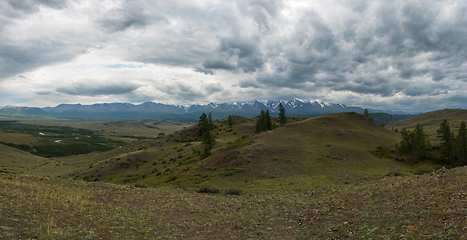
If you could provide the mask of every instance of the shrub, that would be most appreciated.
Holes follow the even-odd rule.
[[[403,174],[401,172],[397,171],[392,171],[387,174],[385,175],[388,176],[402,176]]]
[[[133,185],[134,187],[141,188],[147,188],[147,186],[145,184],[137,183]]]
[[[242,190],[238,189],[234,189],[232,188],[227,190],[226,190],[225,194],[228,195],[240,195],[242,194]]]
[[[176,180],[178,177],[176,175],[172,175],[174,176],[171,176],[167,182],[170,182]]]
[[[129,182],[131,180],[127,177],[126,176],[123,180],[124,183]]]
[[[214,188],[209,186],[201,186],[199,190],[196,192],[201,193],[219,193],[219,189],[218,188]]]
[[[424,175],[422,174],[433,172],[433,171],[434,170],[429,167],[425,166],[421,166],[417,168],[413,171],[413,174],[418,175]]]

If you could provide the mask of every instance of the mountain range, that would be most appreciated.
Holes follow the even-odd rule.
[[[42,108],[28,107],[19,107],[7,106],[0,109],[0,115],[15,116],[22,116],[43,115],[54,116],[64,118],[102,120],[129,120],[152,119],[183,118],[188,119],[197,119],[202,112],[208,113],[212,113],[213,119],[219,119],[227,117],[229,115],[237,115],[250,118],[258,115],[261,110],[269,110],[272,117],[277,115],[280,102],[284,106],[287,116],[316,116],[330,113],[347,112],[352,112],[363,113],[364,109],[356,106],[347,106],[342,104],[328,103],[295,98],[289,101],[265,100],[256,100],[252,102],[217,103],[185,105],[173,105],[151,102],[147,102],[137,105],[129,103],[106,103],[89,105],[73,104],[61,104],[55,107],[46,107]],[[371,113],[383,112],[391,114],[408,115],[407,113],[377,110],[370,109]]]

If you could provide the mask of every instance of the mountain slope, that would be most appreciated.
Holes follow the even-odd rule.
[[[279,112],[278,108],[279,104],[283,105],[288,116],[313,116],[331,113],[344,112],[352,112],[363,113],[363,108],[348,106],[341,104],[327,103],[316,101],[312,101],[295,98],[289,101],[280,101],[270,100],[266,101],[258,100],[251,102],[215,103],[214,102],[204,105],[195,104],[186,106],[147,102],[137,105],[126,103],[108,103],[88,105],[74,104],[61,104],[55,107],[36,108],[32,109],[9,107],[4,108],[0,110],[0,115],[17,116],[40,115],[50,115],[65,118],[84,119],[107,120],[121,120],[130,119],[134,120],[151,119],[184,118],[197,119],[200,113],[205,112],[205,113],[212,112],[214,119],[221,119],[231,115],[238,115],[251,118],[258,115],[261,110],[269,110],[272,116]]]

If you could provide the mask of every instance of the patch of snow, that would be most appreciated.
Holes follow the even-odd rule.
[[[55,140],[57,141],[53,141],[56,143],[59,143],[63,140]]]
[[[39,135],[47,135],[44,133],[40,132]]]
[[[308,103],[310,101],[298,98],[294,98],[293,101],[296,101],[304,103]]]

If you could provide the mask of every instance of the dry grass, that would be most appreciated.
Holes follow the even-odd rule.
[[[163,188],[145,189],[99,183],[92,183],[35,177],[0,174],[0,237],[7,239],[156,239],[245,239],[250,238],[281,239],[442,239],[465,239],[467,235],[466,217],[467,205],[467,168],[463,167],[420,176],[392,177],[340,188],[323,188],[311,190],[264,192],[248,192],[241,195],[205,194],[196,193],[195,189],[177,189]]]

